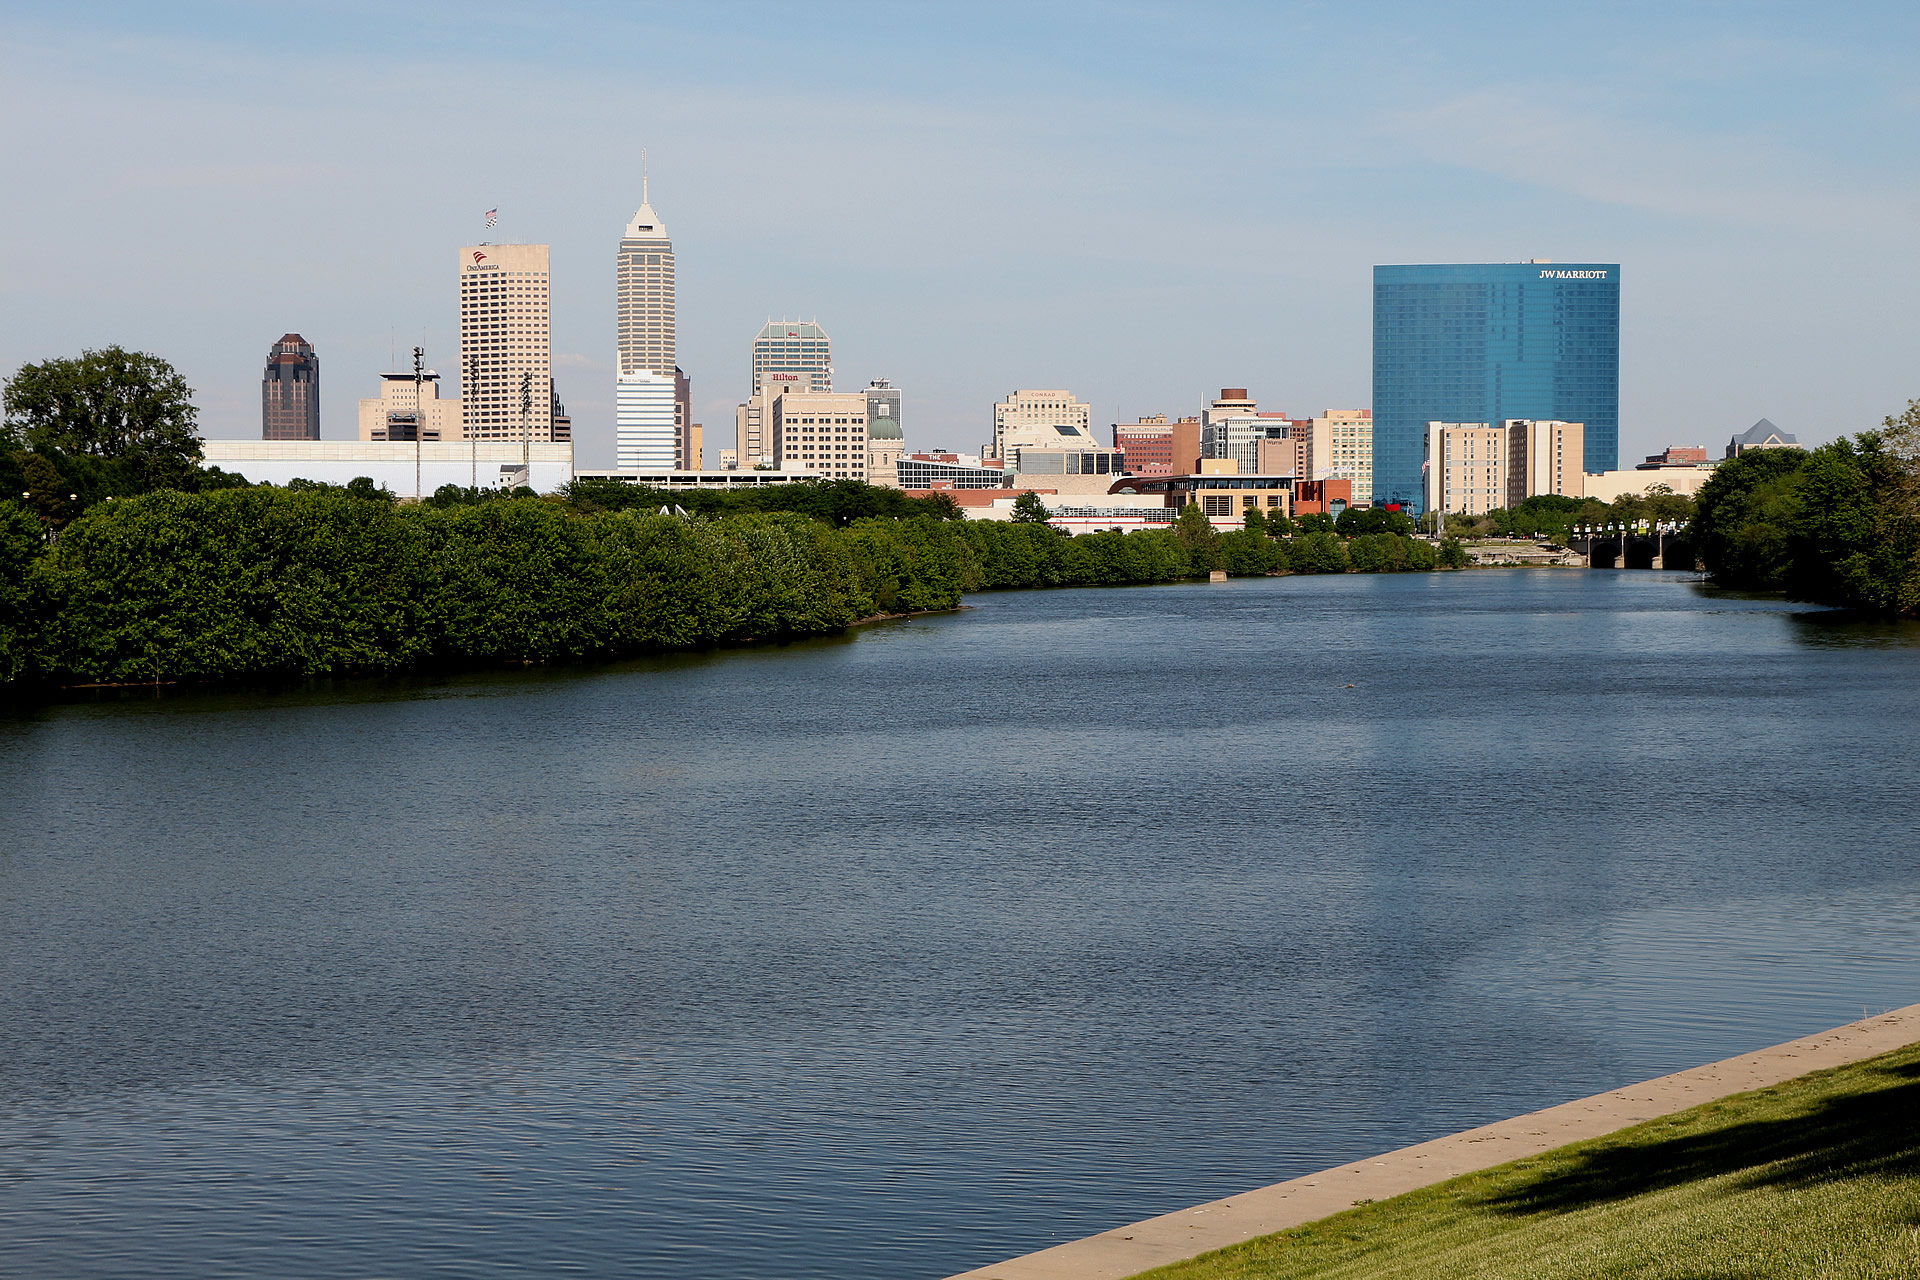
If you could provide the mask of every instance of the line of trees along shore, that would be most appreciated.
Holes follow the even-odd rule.
[[[712,517],[643,510],[581,510],[564,498],[443,496],[435,503],[399,504],[373,488],[251,486],[205,493],[166,491],[96,505],[48,540],[45,522],[21,503],[0,503],[0,682],[76,684],[239,680],[373,674],[519,662],[569,662],[652,651],[827,633],[874,616],[953,608],[965,592],[991,589],[1170,582],[1210,573],[1392,571],[1435,567],[1434,548],[1398,533],[1378,532],[1343,540],[1329,529],[1276,540],[1265,528],[1219,533],[1191,509],[1171,530],[1067,536],[1038,521],[964,521],[927,514],[852,518],[844,524],[793,512],[741,512]]]
[[[582,482],[553,497],[445,486],[424,502],[404,505],[363,477],[344,487],[300,481],[279,489],[203,467],[191,390],[164,359],[111,347],[20,367],[0,395],[0,685],[256,680],[370,674],[519,662],[566,662],[668,649],[828,633],[874,616],[953,608],[968,590],[1168,582],[1211,573],[1390,571],[1435,567],[1435,552],[1377,513],[1271,524],[1253,512],[1242,529],[1222,535],[1191,508],[1171,530],[1066,536],[1045,525],[1045,509],[1029,494],[1013,522],[966,522],[952,500],[838,481],[729,492],[665,492],[612,482]]]
[[[582,483],[549,498],[446,487],[421,504],[401,504],[371,483],[256,485],[200,467],[189,393],[164,361],[112,349],[23,369],[6,387],[0,479],[21,485],[22,500],[0,499],[0,685],[254,680],[373,674],[519,662],[562,662],[832,632],[874,616],[954,608],[966,592],[992,589],[1157,583],[1208,575],[1425,571],[1464,564],[1462,547],[1413,539],[1407,517],[1378,510],[1271,520],[1252,509],[1240,529],[1221,534],[1191,506],[1166,530],[1067,536],[1049,527],[1039,499],[1026,495],[1011,522],[965,521],[953,503],[844,481],[727,493],[667,493],[614,483]],[[1920,615],[1920,401],[1879,430],[1812,450],[1761,450],[1724,463],[1697,497],[1692,540],[1718,583],[1891,616]]]
[[[1697,495],[1689,537],[1715,584],[1735,589],[1785,593],[1789,598],[1885,617],[1920,617],[1920,401],[1913,401],[1902,415],[1887,418],[1880,429],[1842,438],[1809,451],[1783,448],[1754,450],[1722,463]]]

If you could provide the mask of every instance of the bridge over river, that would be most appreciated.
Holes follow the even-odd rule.
[[[1585,557],[1589,567],[1596,568],[1696,570],[1699,566],[1694,548],[1687,538],[1685,525],[1670,523],[1629,527],[1578,528],[1567,540],[1567,547]]]

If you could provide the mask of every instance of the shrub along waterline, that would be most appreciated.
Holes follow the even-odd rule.
[[[376,674],[517,662],[568,662],[722,643],[822,634],[872,616],[953,608],[965,592],[992,589],[1171,582],[1223,565],[1233,574],[1346,571],[1347,544],[1324,532],[1291,543],[1248,529],[1220,535],[1202,520],[1171,530],[1066,536],[1043,524],[946,520],[934,515],[855,518],[842,527],[795,512],[736,513],[709,520],[627,510],[584,513],[563,502],[533,497],[468,504],[398,506],[379,494],[261,486],[204,493],[161,492],[92,507],[48,546],[30,512],[0,504],[0,682],[103,683],[171,680],[214,681]],[[1358,538],[1352,567],[1382,571],[1433,567],[1431,548],[1395,533]]]

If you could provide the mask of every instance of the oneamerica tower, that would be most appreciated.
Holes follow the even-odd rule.
[[[1374,270],[1373,421],[1373,491],[1375,502],[1417,510],[1424,502],[1425,435],[1429,421],[1498,425],[1506,419],[1560,420],[1585,423],[1584,469],[1590,473],[1615,469],[1618,449],[1619,337],[1619,265],[1538,261],[1508,264],[1375,266]]]

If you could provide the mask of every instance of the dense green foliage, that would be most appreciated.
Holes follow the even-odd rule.
[[[808,516],[842,528],[859,519],[883,517],[904,519],[920,516],[959,520],[961,513],[950,497],[938,494],[915,498],[897,489],[872,486],[853,480],[835,480],[731,490],[664,490],[618,481],[593,479],[573,481],[562,492],[570,505],[583,513],[676,510],[714,518],[734,514],[788,512]]]
[[[1920,1271],[1920,1045],[1715,1102],[1607,1135],[1353,1209],[1319,1221],[1146,1273],[1140,1280],[1530,1280],[1539,1277],[1633,1277],[1645,1280],[1800,1280],[1804,1277],[1910,1277]]]
[[[578,480],[557,498],[444,485],[420,505],[403,505],[364,476],[343,486],[298,479],[280,489],[202,467],[191,389],[160,357],[111,347],[23,366],[5,383],[0,448],[0,684],[295,678],[444,668],[476,663],[548,662],[833,631],[870,616],[954,607],[963,592],[983,589],[1166,582],[1209,574],[1384,572],[1435,567],[1433,549],[1403,536],[1405,520],[1366,513],[1304,518],[1299,539],[1287,517],[1249,510],[1242,528],[1223,534],[1191,506],[1171,529],[1069,536],[1052,528],[1039,498],[1023,494],[1011,522],[967,521],[953,500],[839,480],[735,490],[663,490],[606,480]]]
[[[202,491],[246,485],[245,479],[199,465],[202,450],[195,428],[196,410],[184,379],[160,357],[111,346],[79,356],[22,365],[0,390],[5,419],[0,420],[0,495],[19,496],[45,528],[60,529],[94,503],[164,489]]]
[[[1414,521],[1399,511],[1388,511],[1382,508],[1367,508],[1349,507],[1341,512],[1333,524],[1334,531],[1345,538],[1384,533],[1404,535],[1414,533]]]
[[[1687,522],[1694,514],[1694,500],[1656,483],[1652,494],[1625,494],[1609,504],[1590,498],[1579,499],[1549,494],[1532,496],[1512,508],[1500,508],[1475,517],[1451,512],[1445,518],[1445,532],[1449,537],[1466,538],[1503,537],[1540,538],[1565,542],[1575,527],[1613,524],[1630,525],[1640,522]],[[1431,532],[1436,522],[1433,513],[1422,516],[1421,525]]]
[[[1920,616],[1920,401],[1899,416],[1887,419],[1882,429],[1834,441],[1813,450],[1769,449],[1751,451],[1721,464],[1700,492],[1690,536],[1715,583],[1736,589],[1786,592],[1791,598],[1889,616]]]
[[[30,645],[37,629],[36,612],[31,598],[29,574],[42,547],[41,527],[32,515],[16,503],[0,502],[0,685],[19,680],[26,670]]]
[[[347,485],[253,486],[202,493],[163,491],[97,505],[49,538],[53,525],[19,502],[0,502],[0,682],[35,680],[69,683],[302,678],[517,662],[565,662],[652,650],[824,633],[875,615],[952,608],[964,592],[987,589],[1170,582],[1222,568],[1233,575],[1431,569],[1432,547],[1395,533],[1269,537],[1264,522],[1222,534],[1192,509],[1172,529],[1068,536],[1044,523],[951,520],[915,507],[907,517],[853,517],[842,525],[790,511],[743,511],[712,518],[649,509],[589,510],[557,498],[491,496],[450,487],[424,504],[400,504],[367,481]]]

